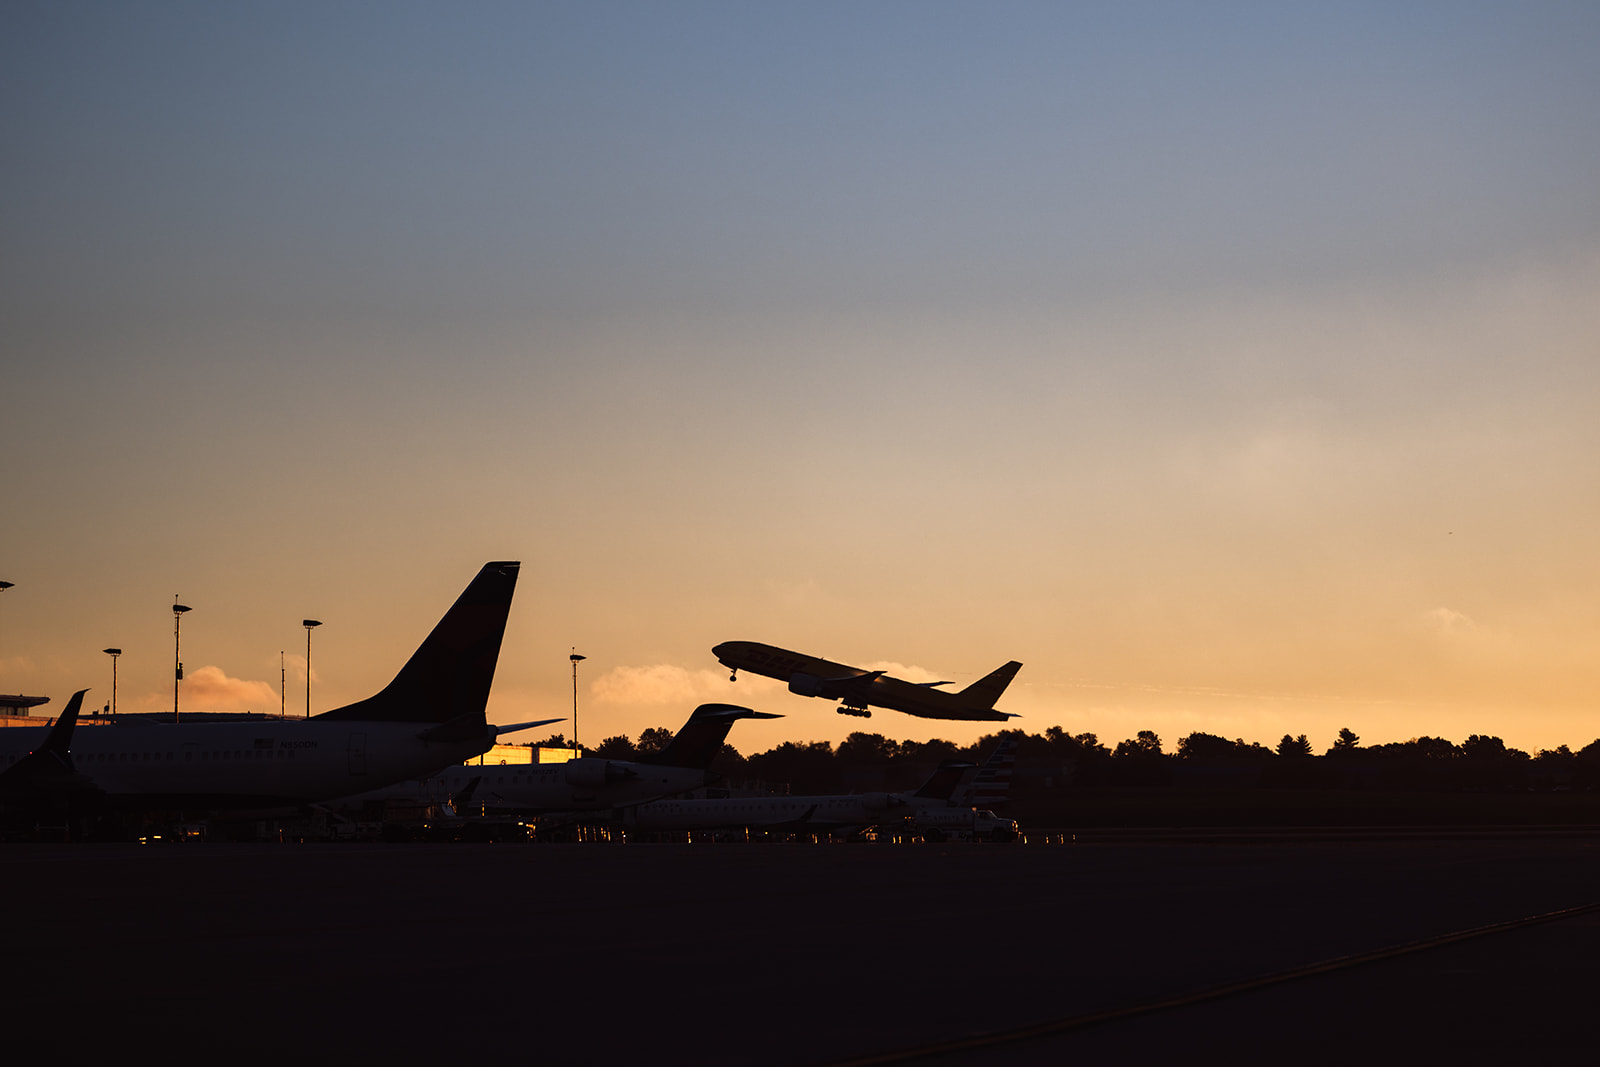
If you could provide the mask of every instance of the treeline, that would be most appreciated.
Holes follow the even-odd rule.
[[[1346,727],[1327,751],[1316,755],[1306,736],[1285,735],[1275,747],[1199,732],[1181,738],[1170,753],[1158,735],[1148,729],[1109,747],[1091,733],[1069,734],[1060,727],[1050,727],[1041,735],[1013,729],[986,736],[968,747],[942,740],[898,742],[877,733],[854,732],[836,747],[827,742],[788,742],[747,757],[726,745],[712,767],[731,780],[784,784],[797,793],[910,788],[942,760],[958,758],[980,763],[1003,737],[1018,741],[1017,774],[1032,786],[1154,786],[1471,791],[1523,791],[1600,790],[1600,739],[1575,752],[1564,746],[1531,754],[1508,746],[1498,737],[1473,734],[1460,744],[1435,736],[1366,746]],[[646,729],[636,742],[624,735],[607,738],[591,753],[609,759],[632,760],[661,750],[674,734],[671,728]],[[565,747],[563,736],[557,734],[540,745]]]

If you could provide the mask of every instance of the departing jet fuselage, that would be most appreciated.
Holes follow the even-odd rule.
[[[736,675],[740,669],[786,682],[791,692],[801,695],[841,701],[840,713],[869,717],[868,707],[885,708],[924,718],[970,721],[1006,721],[1015,715],[995,710],[993,705],[1022,664],[1012,661],[957,693],[942,692],[936,687],[947,683],[913,683],[886,675],[883,671],[869,671],[757,642],[734,641],[717,644],[712,650],[719,661]]]

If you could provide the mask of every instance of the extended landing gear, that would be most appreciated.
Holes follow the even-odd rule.
[[[737,682],[737,669],[735,668],[730,671],[730,682]]]
[[[840,714],[867,718],[871,718],[871,712],[865,707],[861,707],[846,705],[842,705],[835,710]]]

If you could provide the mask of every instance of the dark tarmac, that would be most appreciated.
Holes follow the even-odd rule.
[[[0,845],[0,867],[13,896],[4,943],[11,1034],[58,1033],[53,1061],[106,1063],[154,1048],[173,1060],[465,1062],[503,1056],[565,1064],[831,1065],[1163,1000],[1322,961],[1600,901],[1600,835],[1505,835],[1338,840],[1168,840],[1044,846],[736,845]],[[1455,1064],[1590,1057],[1600,912],[1591,912],[1223,998],[1021,1042],[993,1043],[903,1063],[1161,1062],[1178,1058],[1394,1063],[1446,1056]]]

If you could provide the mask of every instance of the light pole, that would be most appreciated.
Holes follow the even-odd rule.
[[[113,698],[111,704],[111,711],[113,719],[115,718],[117,702],[117,660],[122,651],[120,648],[107,648],[102,651],[113,658]]]
[[[304,619],[302,625],[307,629],[307,658],[306,703],[306,712],[305,716],[308,720],[310,716],[311,655],[311,631],[322,624],[319,620]]]
[[[576,653],[575,649],[569,657],[571,663],[573,695],[573,727],[574,733],[573,744],[574,758],[578,758],[581,754],[578,742],[578,713],[577,690],[577,664],[587,657]]]
[[[183,674],[181,659],[181,615],[193,609],[188,606],[175,602],[172,607],[175,623],[175,663],[174,686],[174,723],[179,722],[179,684],[182,680]]]
[[[6,581],[0,581],[0,594],[13,587],[14,583]]]
[[[284,651],[280,649],[280,719],[286,718],[286,672],[284,656]]]

